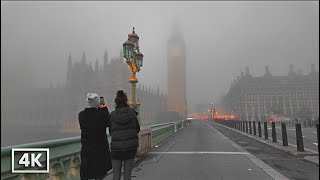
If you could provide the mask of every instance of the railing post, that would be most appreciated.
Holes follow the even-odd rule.
[[[256,123],[257,122],[253,121],[253,132],[255,136],[256,134]]]
[[[276,130],[275,126],[275,122],[272,122],[272,138],[273,142],[277,142]]]
[[[249,133],[252,134],[252,121],[249,121]]]
[[[304,151],[304,147],[302,133],[301,124],[298,124],[297,122],[296,127],[296,133],[297,149],[298,151],[302,152]]]
[[[286,127],[285,123],[283,123],[281,124],[282,130],[282,136],[283,146],[288,146],[288,141]]]
[[[268,139],[268,135],[267,122],[264,122],[264,129],[265,139]]]
[[[261,128],[261,122],[259,120],[258,125],[258,133],[259,137],[262,137]]]
[[[319,123],[316,124],[317,133],[317,137],[318,149],[318,157],[319,155]]]
[[[245,126],[246,124],[246,133],[248,133],[248,122],[247,120]]]

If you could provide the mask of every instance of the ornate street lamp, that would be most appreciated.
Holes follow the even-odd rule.
[[[131,98],[129,102],[129,105],[137,111],[139,112],[139,107],[140,103],[136,101],[136,83],[138,82],[138,78],[136,78],[136,73],[139,72],[143,64],[143,54],[140,52],[139,47],[139,36],[135,33],[135,29],[133,26],[133,30],[131,34],[128,34],[128,40],[123,43],[123,56],[126,60],[126,62],[130,68],[131,76],[129,80],[129,82],[131,85]]]

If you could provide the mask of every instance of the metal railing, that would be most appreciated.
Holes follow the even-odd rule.
[[[41,180],[48,179],[71,180],[80,179],[80,151],[81,147],[80,136],[75,137],[39,142],[19,145],[5,147],[1,148],[1,179],[12,180]],[[49,170],[49,174],[37,173],[39,174],[15,174],[11,173],[11,152],[12,148],[50,148]],[[160,124],[151,125],[150,127],[143,127],[139,137],[141,147],[137,150],[143,153],[137,153],[140,154],[147,152],[153,146],[159,143],[169,137],[180,129],[190,124],[192,120],[183,120],[179,121]],[[109,134],[107,137],[110,143],[111,141],[111,137]]]

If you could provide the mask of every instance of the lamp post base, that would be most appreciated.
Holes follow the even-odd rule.
[[[138,113],[137,118],[138,116],[139,123],[141,126],[140,117],[140,102],[137,102],[136,99],[136,84],[138,81],[138,79],[130,79],[129,82],[131,85],[131,99],[128,104],[131,108],[135,109]]]

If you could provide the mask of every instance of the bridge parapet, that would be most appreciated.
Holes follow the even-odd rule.
[[[80,179],[80,153],[81,147],[80,136],[75,137],[39,142],[5,147],[1,148],[1,179],[6,180],[40,180],[47,179],[72,180],[76,180]],[[49,168],[50,170],[48,174],[41,173],[37,174],[15,174],[11,173],[11,152],[12,148],[50,148]],[[148,127],[141,127],[141,130],[139,134],[139,142],[138,155],[142,155],[151,149],[155,145],[159,143],[167,138],[179,130],[185,127],[191,123],[191,120],[181,120],[179,121],[152,125]],[[111,141],[111,136],[107,135],[109,142]]]

